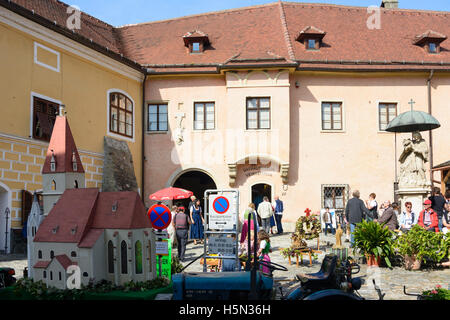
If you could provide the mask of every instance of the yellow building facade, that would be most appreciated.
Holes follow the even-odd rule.
[[[11,230],[23,228],[22,196],[23,190],[31,192],[42,189],[42,179],[41,172],[48,145],[45,139],[52,127],[50,116],[42,118],[45,111],[62,108],[70,123],[86,174],[86,187],[102,188],[103,164],[104,155],[103,146],[105,136],[110,136],[119,140],[126,141],[133,157],[133,164],[139,188],[141,188],[142,165],[141,161],[142,125],[142,85],[144,77],[141,71],[103,54],[27,18],[0,7],[0,94],[1,98],[0,135],[0,213],[4,219],[6,207],[10,208],[9,222]],[[111,99],[120,99],[127,103],[127,121],[110,124],[111,115]],[[4,234],[0,234],[0,251],[5,243]],[[46,107],[37,115],[37,105]],[[4,233],[7,228],[3,220],[0,225]],[[123,129],[118,129],[123,124]]]

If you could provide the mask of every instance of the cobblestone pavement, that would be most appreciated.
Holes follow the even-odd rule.
[[[361,263],[361,270],[356,276],[362,277],[365,282],[360,290],[358,291],[360,295],[369,300],[379,300],[378,295],[374,288],[371,279],[375,279],[377,284],[385,295],[384,300],[415,300],[417,297],[407,296],[403,294],[403,286],[407,286],[407,293],[420,293],[424,290],[432,289],[436,285],[440,284],[445,288],[449,287],[450,283],[450,269],[426,271],[408,271],[402,268],[398,267],[392,269],[368,267]],[[275,287],[281,286],[284,294],[288,293],[296,287],[298,283],[294,280],[297,273],[313,273],[319,271],[324,255],[331,252],[331,248],[335,242],[335,237],[329,234],[326,238],[322,233],[320,239],[320,249],[322,253],[318,255],[317,260],[313,260],[312,266],[309,266],[309,258],[304,258],[303,265],[296,266],[295,259],[292,259],[292,265],[281,255],[279,249],[289,247],[291,243],[290,237],[292,233],[286,233],[282,235],[275,235],[271,237],[271,243],[273,251],[270,255],[271,261],[284,266],[289,270],[287,272],[279,271],[274,272]],[[203,245],[189,243],[186,252],[186,260],[185,265],[203,253]],[[192,271],[199,272],[203,272],[203,267],[198,260],[184,270],[187,272]],[[317,240],[307,241],[310,248],[317,249]],[[281,297],[277,288],[277,300]],[[348,241],[343,244],[348,247]]]
[[[450,286],[450,269],[435,270],[429,271],[407,271],[402,268],[396,267],[391,270],[387,268],[378,268],[368,267],[362,264],[360,273],[356,276],[361,276],[365,282],[359,292],[364,298],[371,300],[377,300],[378,296],[373,286],[371,279],[374,278],[377,284],[385,295],[385,300],[415,300],[415,297],[407,296],[403,294],[403,286],[407,286],[407,291],[413,293],[419,293],[423,290],[428,290],[439,284],[446,288]],[[320,248],[322,253],[318,255],[317,260],[313,260],[312,266],[309,266],[309,259],[305,258],[303,265],[297,266],[294,258],[290,266],[288,261],[281,256],[279,249],[289,247],[291,243],[290,239],[291,233],[286,233],[282,235],[275,235],[271,237],[271,242],[273,251],[270,255],[272,261],[278,264],[285,266],[288,270],[287,272],[279,271],[274,271],[275,286],[283,288],[283,293],[286,294],[296,287],[295,275],[299,273],[311,273],[319,271],[322,260],[325,254],[330,252],[335,240],[334,236],[330,235],[326,237],[322,234],[320,240]],[[11,267],[15,269],[17,278],[23,277],[23,270],[27,265],[26,255],[0,255],[0,267]],[[193,242],[189,242],[186,252],[186,265],[203,253],[203,245],[198,244],[194,246]],[[185,270],[187,272],[202,272],[203,268],[198,259]],[[312,248],[316,248],[317,244],[317,240],[312,240],[307,243]],[[277,298],[280,298],[279,290],[277,290]],[[348,246],[348,242],[343,244]]]

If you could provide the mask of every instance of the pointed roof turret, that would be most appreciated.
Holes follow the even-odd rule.
[[[57,116],[53,129],[42,172],[43,174],[48,173],[55,173],[71,172],[84,173],[84,169],[73,137],[66,116]],[[52,159],[55,164],[55,170],[52,170]],[[76,165],[73,164],[76,159]]]

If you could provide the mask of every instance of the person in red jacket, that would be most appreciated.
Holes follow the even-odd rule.
[[[420,212],[419,218],[417,223],[428,231],[435,232],[439,232],[438,221],[438,216],[436,212],[432,209],[431,210],[432,201],[428,199],[423,202],[425,208],[424,210]]]

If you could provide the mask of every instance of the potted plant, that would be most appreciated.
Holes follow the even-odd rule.
[[[449,246],[450,238],[446,238],[443,233],[430,232],[418,225],[414,225],[410,231],[401,235],[396,239],[394,247],[400,255],[404,258],[405,264],[405,268],[408,270],[419,270],[423,261],[429,261],[433,263],[437,263],[447,256]]]
[[[354,233],[354,247],[359,250],[361,254],[365,255],[369,266],[379,266],[383,257],[388,267],[391,267],[391,263],[389,259],[393,252],[393,233],[386,227],[376,222],[370,221],[364,221],[356,226]]]

